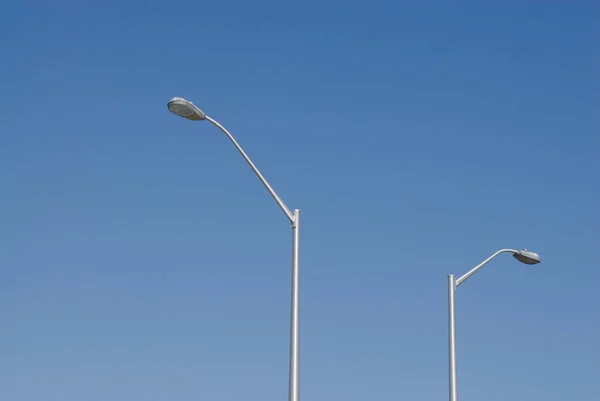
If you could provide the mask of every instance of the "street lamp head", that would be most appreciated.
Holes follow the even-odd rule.
[[[525,264],[532,265],[537,264],[541,262],[541,257],[537,253],[529,251],[525,249],[513,253],[513,257],[519,261]]]
[[[205,120],[207,115],[191,102],[179,97],[173,97],[168,103],[168,109],[173,113],[181,117],[191,120]]]

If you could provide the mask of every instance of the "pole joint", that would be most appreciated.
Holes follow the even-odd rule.
[[[292,228],[296,228],[298,224],[297,223],[299,217],[300,211],[299,209],[294,209],[291,214],[292,218],[290,219],[291,225]]]

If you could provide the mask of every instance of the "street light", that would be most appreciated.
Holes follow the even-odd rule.
[[[291,223],[292,233],[292,274],[290,332],[289,377],[289,388],[288,401],[299,401],[299,248],[300,210],[296,209],[290,210],[283,202],[234,138],[220,123],[208,116],[201,110],[191,102],[179,97],[174,97],[168,103],[168,109],[173,113],[184,118],[197,121],[207,120],[218,128],[227,136],[262,183]]]
[[[458,279],[451,273],[448,277],[448,295],[449,317],[449,401],[458,401],[457,392],[457,373],[456,350],[456,334],[455,311],[455,296],[456,288],[489,262],[501,253],[512,253],[514,258],[525,264],[531,265],[540,263],[541,259],[538,254],[527,250],[501,249],[479,264]]]

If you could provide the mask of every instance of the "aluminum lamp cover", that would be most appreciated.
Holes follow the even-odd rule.
[[[539,254],[523,249],[523,250],[513,253],[513,257],[519,261],[525,264],[531,265],[540,263],[541,262],[541,258]]]
[[[205,120],[207,115],[196,106],[191,102],[179,97],[173,97],[168,103],[168,109],[173,113],[181,117],[191,120]]]

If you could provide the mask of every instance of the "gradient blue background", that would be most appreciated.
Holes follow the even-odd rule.
[[[501,247],[526,247],[542,254],[544,264],[527,268],[504,254],[457,291],[460,401],[597,401],[600,396],[599,209],[600,138],[600,7],[591,2],[543,1],[488,2],[488,6],[316,1],[294,6],[267,2],[104,2],[42,2],[4,3],[0,17],[2,61],[0,107],[0,399],[8,401],[91,401],[286,400],[287,394],[290,231],[285,218],[224,136],[208,124],[188,122],[167,112],[166,103],[173,95],[189,98],[230,129],[290,207],[303,210],[301,399],[309,401],[442,400],[447,398],[446,275],[463,273]]]

